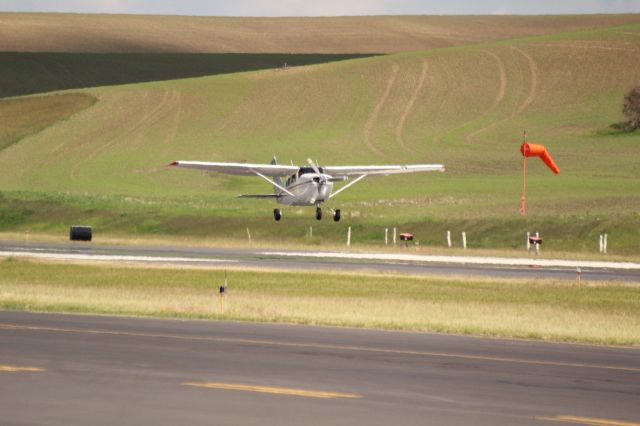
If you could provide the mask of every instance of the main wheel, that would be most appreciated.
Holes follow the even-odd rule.
[[[274,209],[273,213],[275,221],[280,221],[281,217],[282,219],[282,214],[281,210],[276,208],[277,209]]]
[[[321,220],[322,218],[322,209],[319,207],[317,207],[315,216],[317,220]]]
[[[332,219],[336,222],[339,222],[341,218],[341,213],[339,209],[335,210],[335,211]]]

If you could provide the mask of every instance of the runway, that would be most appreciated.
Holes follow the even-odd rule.
[[[432,334],[231,322],[166,320],[97,316],[46,314],[0,311],[0,411],[3,425],[174,425],[178,424],[199,425],[315,425],[338,424],[365,425],[557,425],[561,423],[640,426],[640,349],[479,338]]]
[[[575,280],[578,267],[583,280],[640,282],[640,263],[624,262],[558,260],[532,257],[506,258],[467,256],[446,256],[420,255],[402,250],[395,252],[374,253],[278,250],[258,248],[178,247],[140,245],[134,246],[63,242],[55,243],[11,241],[0,241],[0,256],[40,258],[52,260],[78,260],[102,262],[126,262],[149,263],[164,265],[191,265],[290,270],[333,270],[389,272],[435,275],[455,275],[526,278],[547,278]]]

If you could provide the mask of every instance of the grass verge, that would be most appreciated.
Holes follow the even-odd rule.
[[[223,313],[217,294],[217,287],[223,275],[221,270],[194,268],[172,269],[156,267],[45,263],[10,259],[0,260],[0,309],[154,316],[160,317],[240,320],[422,331],[620,345],[640,345],[640,287],[616,283],[588,283],[578,287],[575,283],[549,280],[517,280],[466,278],[440,278],[356,273],[317,273],[229,270],[229,285]]]
[[[544,240],[543,252],[583,258],[592,256],[599,259],[612,257],[638,260],[640,251],[640,214],[632,210],[615,213],[546,216],[480,217],[440,217],[421,216],[411,219],[387,216],[349,217],[349,212],[361,207],[346,203],[342,205],[344,217],[339,224],[330,220],[314,221],[311,208],[287,208],[283,222],[274,222],[271,213],[272,204],[250,204],[247,208],[233,199],[223,202],[203,200],[175,199],[64,194],[60,193],[0,192],[0,233],[8,233],[41,239],[47,234],[66,239],[70,224],[93,225],[96,241],[104,242],[110,239],[133,240],[166,240],[174,244],[184,240],[192,244],[203,244],[203,241],[236,245],[248,243],[247,228],[251,237],[250,244],[269,246],[279,245],[316,247],[326,249],[346,246],[347,228],[352,227],[352,243],[355,248],[384,248],[385,228],[388,228],[388,241],[392,241],[393,230],[415,233],[417,244],[413,249],[422,250],[432,247],[446,247],[446,231],[451,230],[454,248],[461,248],[461,232],[466,231],[468,248],[476,250],[510,251],[523,250],[527,231],[534,233],[539,231]],[[608,234],[608,256],[600,255],[598,251],[599,234]]]

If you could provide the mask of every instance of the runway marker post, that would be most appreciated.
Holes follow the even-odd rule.
[[[347,246],[350,246],[351,242],[351,228],[349,225],[348,229],[347,238]]]
[[[599,252],[602,253],[603,253],[603,236],[601,233],[599,236]]]
[[[450,248],[452,247],[451,236],[451,231],[449,230],[447,230],[446,237],[448,247]]]
[[[465,249],[466,251],[467,245],[466,232],[463,231],[462,234],[462,241],[463,249]]]
[[[385,245],[388,245],[388,228],[385,228]]]
[[[576,269],[576,283],[579,287],[581,284],[581,269],[582,268],[578,267]]]
[[[223,314],[225,313],[225,295],[227,284],[227,272],[225,269],[224,278],[224,282],[219,288],[219,301],[220,313]]]

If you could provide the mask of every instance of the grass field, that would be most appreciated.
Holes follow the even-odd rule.
[[[467,231],[471,247],[518,247],[526,231],[540,231],[551,250],[595,251],[599,233],[609,233],[611,253],[631,255],[640,254],[640,182],[637,178],[640,141],[637,133],[618,133],[609,127],[621,120],[622,97],[640,77],[640,24],[635,24],[476,44],[430,50],[279,69],[87,89],[81,92],[99,100],[93,105],[44,129],[0,150],[0,230],[65,232],[71,222],[87,222],[104,233],[190,235],[245,239],[247,226],[257,239],[303,241],[311,224],[318,238],[313,243],[342,241],[349,225],[363,244],[381,240],[384,227],[397,226],[416,233],[423,244],[442,242],[445,230]],[[448,173],[366,179],[331,203],[344,211],[342,224],[317,223],[308,209],[284,209],[284,222],[276,225],[271,218],[272,204],[233,198],[240,193],[267,193],[271,190],[262,181],[165,168],[175,159],[264,162],[275,154],[284,162],[303,163],[308,156],[323,164],[444,163]],[[536,158],[528,161],[528,217],[518,216],[521,185],[521,160],[518,150],[524,128],[532,140],[546,145],[563,171],[555,177]],[[634,22],[636,15],[591,20],[591,26]],[[37,122],[49,114],[34,111],[28,122]],[[55,97],[42,97],[38,102],[48,103]]]
[[[50,264],[5,259],[0,261],[0,308],[39,311],[95,313],[187,318],[229,319],[441,332],[605,344],[640,345],[640,289],[634,285],[584,283],[579,287],[573,282],[534,280],[507,281],[472,278],[433,278],[371,274],[260,272],[241,270],[228,270],[229,284],[223,313],[217,292],[223,276],[222,270],[152,268],[129,266]]]

